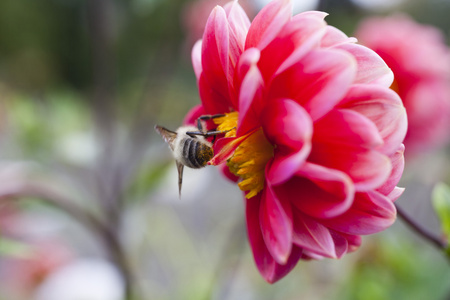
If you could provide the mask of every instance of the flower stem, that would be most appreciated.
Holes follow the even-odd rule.
[[[398,205],[396,205],[398,215],[411,229],[420,235],[429,242],[441,250],[445,250],[447,248],[447,244],[439,238],[434,235],[419,224],[410,216]]]

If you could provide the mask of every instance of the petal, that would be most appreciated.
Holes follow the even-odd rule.
[[[351,180],[345,173],[332,169],[306,162],[302,166],[295,176],[283,184],[274,187],[274,189],[280,199],[284,201],[289,201],[299,210],[306,215],[318,218],[329,218],[337,216],[348,210],[352,204],[354,199],[355,189]]]
[[[230,99],[219,92],[208,80],[204,72],[203,72],[200,77],[198,84],[199,88],[199,93],[201,100],[204,109],[207,114],[220,114],[225,112],[229,112],[232,108],[232,104],[227,100]]]
[[[300,247],[310,252],[321,256],[333,258],[337,258],[335,246],[334,241],[329,229],[319,223],[313,219],[306,216],[296,211],[295,216],[294,227],[293,242]]]
[[[257,64],[260,59],[260,53],[259,49],[255,48],[250,48],[243,52],[239,60],[238,67],[237,75],[238,77],[238,81],[242,81],[245,76],[250,68],[252,66]]]
[[[376,190],[384,195],[388,195],[393,191],[400,180],[404,170],[405,161],[404,160],[404,152],[405,148],[403,143],[399,148],[394,154],[390,156],[392,167],[392,171],[389,177],[385,183],[381,187]],[[400,195],[398,190],[395,196],[398,198]]]
[[[204,105],[199,104],[199,105],[194,106],[186,115],[183,121],[183,124],[186,125],[196,125],[196,122],[199,117],[203,115],[205,115],[205,110],[203,106]]]
[[[383,140],[378,130],[378,129],[372,121],[360,113],[347,109],[337,109],[332,111],[324,117],[314,124],[314,140],[317,141],[338,144],[346,144],[359,146],[369,149],[374,148],[383,144]],[[333,131],[329,129],[333,127]]]
[[[259,127],[258,113],[261,109],[262,96],[263,88],[263,82],[260,71],[255,64],[251,65],[243,79],[240,89],[239,98],[239,118],[238,123],[239,125],[236,133],[238,136],[246,133],[256,127]]]
[[[237,100],[238,88],[234,86],[235,71],[240,57],[244,50],[245,41],[250,24],[250,21],[242,8],[237,1],[233,1],[226,4],[224,7],[227,17],[229,28],[229,45],[228,70],[226,70],[229,91],[231,95],[231,100]],[[234,103],[235,108],[238,103]]]
[[[389,158],[385,155],[375,150],[377,146],[381,145],[383,142],[377,129],[371,121],[362,115],[353,111],[342,109],[338,109],[331,112],[319,121],[315,123],[313,139],[313,145],[311,154],[308,160],[317,164],[330,168],[336,169],[348,174],[354,183],[357,191],[362,191],[380,187],[387,180],[392,168]]]
[[[219,139],[215,142],[213,146],[214,156],[208,163],[210,165],[218,165],[223,163],[229,158],[230,158],[236,149],[247,137],[251,135],[255,131],[253,131],[243,136],[237,137],[227,137]]]
[[[261,117],[264,133],[271,144],[276,145],[274,159],[266,175],[267,180],[273,184],[278,184],[286,180],[296,172],[309,154],[311,149],[312,126],[312,122],[308,114],[302,107],[292,100],[286,99],[273,102],[265,108]]]
[[[216,6],[209,17],[204,32],[202,46],[202,61],[203,71],[209,76],[220,77],[221,80],[226,80],[226,75],[225,73],[228,69],[229,41],[229,27],[225,12],[222,7]]]
[[[347,253],[349,247],[349,243],[346,237],[341,234],[336,232],[332,230],[329,230],[334,242],[336,258],[340,258],[345,254]]]
[[[383,153],[390,155],[396,151],[405,137],[407,129],[407,119],[405,109],[399,96],[391,90],[377,85],[371,85],[366,84],[362,85],[354,85],[349,91],[344,100],[340,103],[340,107],[347,108],[356,111],[370,119],[377,127],[384,141],[384,145],[377,149]]]
[[[320,49],[311,51],[297,63],[290,68],[275,77],[269,87],[269,99],[284,98],[292,99],[301,104],[310,115],[313,121],[317,120],[330,111],[343,97],[347,92],[354,78],[356,71],[356,64],[354,59],[348,54],[340,50]]]
[[[325,35],[323,37],[321,41],[321,47],[325,48],[334,46],[345,43],[354,43],[358,40],[357,39],[352,37],[349,37],[344,33],[340,30],[335,27],[331,26],[327,26]]]
[[[203,37],[202,46],[202,65],[203,71],[199,82],[204,84],[200,86],[200,93],[203,102],[206,108],[205,102],[210,101],[217,103],[222,103],[222,106],[233,107],[237,109],[236,105],[237,99],[233,95],[233,74],[230,73],[230,70],[234,70],[233,66],[230,66],[230,56],[235,57],[241,53],[235,53],[236,49],[230,49],[230,30],[226,14],[222,7],[216,6],[211,13],[206,25]],[[203,99],[204,94],[207,98]],[[210,113],[217,113],[215,111]]]
[[[380,187],[388,178],[391,172],[392,168],[390,160],[386,155],[382,154],[375,150],[366,149],[355,145],[327,142],[319,142],[313,141],[313,146],[308,161],[330,168],[339,170],[345,173],[351,178],[354,183],[356,191],[365,191]]]
[[[384,61],[377,53],[370,49],[364,46],[356,44],[349,43],[345,43],[336,46],[336,48],[342,49],[353,55],[356,59],[358,65],[358,69],[357,74],[355,79],[355,83],[372,83],[379,84],[386,87],[390,87],[393,81],[394,77],[393,73]]]
[[[236,50],[230,52],[237,53],[242,53],[244,49],[246,37],[251,23],[243,8],[239,5],[238,1],[230,1],[223,7],[226,13],[230,28],[230,44],[231,48],[236,48]],[[237,60],[234,60],[235,64],[236,64]]]
[[[274,0],[264,7],[257,15],[252,22],[248,32],[245,47],[245,49],[255,47],[261,50],[263,49],[273,40],[283,27],[290,19],[292,15],[292,2],[289,0]]]
[[[402,188],[396,187],[387,195],[385,196],[388,198],[393,202],[395,202],[403,193],[405,189],[406,188]]]
[[[335,233],[343,237],[347,240],[347,246],[348,244],[347,251],[348,253],[356,251],[360,246],[362,242],[361,236],[357,235],[351,235],[340,232],[338,234],[337,232]]]
[[[259,217],[261,197],[261,193],[252,198],[246,200],[246,209],[247,231],[250,244],[256,265],[263,278],[270,283],[274,283],[283,277],[294,268],[301,256],[302,251],[299,247],[293,246],[288,261],[283,265],[277,263],[270,254],[266,246],[264,239],[262,235],[260,221]]]
[[[262,73],[266,82],[269,82],[273,75],[277,72],[281,72],[288,68],[297,62],[309,51],[313,48],[318,47],[320,40],[325,32],[326,24],[324,20],[326,14],[321,12],[309,12],[297,15],[289,22],[284,27],[277,36],[267,47],[262,50],[260,63],[258,65]]]
[[[364,193],[356,193],[352,207],[347,212],[335,218],[321,220],[322,224],[337,231],[353,235],[363,235],[377,233],[387,228],[393,224],[396,218],[396,209],[393,203],[390,199],[376,191],[371,191]]]
[[[278,264],[285,264],[289,257],[292,247],[292,232],[293,228],[291,208],[289,202],[285,202],[284,205],[279,201],[269,185],[266,185],[261,198],[260,215],[261,229],[265,243],[271,255]]]
[[[191,58],[195,75],[198,81],[202,72],[202,61],[201,55],[202,43],[201,39],[194,44],[191,54]]]

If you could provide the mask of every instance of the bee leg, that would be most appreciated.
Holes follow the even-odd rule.
[[[216,118],[223,117],[226,115],[222,114],[217,114],[213,115],[204,115],[200,116],[197,120],[197,127],[200,132],[205,132],[202,121],[205,121],[210,120]]]
[[[181,191],[182,185],[183,173],[184,165],[176,161],[176,163],[178,174],[178,180],[179,194],[180,199],[181,197]]]
[[[218,135],[226,133],[230,131],[235,128],[232,128],[232,129],[221,131],[213,130],[205,132],[197,131],[190,131],[186,132],[186,134],[193,138],[196,136],[201,135],[199,136],[209,137]]]
[[[199,131],[189,131],[187,132],[186,133],[186,134],[193,138],[195,138],[197,136],[207,136],[205,135],[206,133]]]

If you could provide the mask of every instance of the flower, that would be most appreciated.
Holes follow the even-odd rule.
[[[198,82],[201,104],[193,108],[186,117],[185,122],[192,123],[202,114],[225,114],[208,126],[227,132],[214,143],[214,158],[208,163],[221,166],[228,177],[237,181],[239,186],[245,193],[247,228],[250,244],[257,267],[266,281],[273,283],[287,274],[300,259],[340,258],[346,253],[356,250],[361,242],[360,235],[376,233],[389,227],[395,221],[396,211],[393,203],[403,191],[396,186],[403,171],[403,141],[406,131],[406,113],[399,96],[389,88],[393,79],[393,73],[376,53],[361,45],[324,21],[326,13],[314,11],[302,13],[292,17],[290,0],[275,0],[262,9],[251,23],[236,1],[214,8],[207,22],[202,41],[197,42],[192,51],[192,61]]]
[[[356,32],[359,41],[375,51],[384,59],[395,75],[395,80],[391,88],[398,92],[405,106],[408,116],[408,130],[404,143],[408,154],[414,154],[439,147],[449,140],[448,130],[450,126],[450,49],[445,45],[444,36],[437,28],[419,24],[406,15],[395,15],[383,18],[371,18],[362,22]]]

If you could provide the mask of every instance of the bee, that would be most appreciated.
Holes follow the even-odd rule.
[[[212,159],[214,155],[212,147],[217,135],[225,133],[228,131],[206,131],[204,130],[202,121],[205,121],[225,116],[221,114],[216,115],[206,115],[202,116],[197,119],[197,127],[193,126],[185,126],[179,127],[176,131],[172,131],[159,125],[155,125],[155,129],[162,137],[169,146],[172,151],[176,163],[178,174],[178,180],[179,194],[181,198],[182,179],[184,166],[195,169],[206,167],[208,161]],[[214,138],[211,142],[206,139],[211,136]]]

